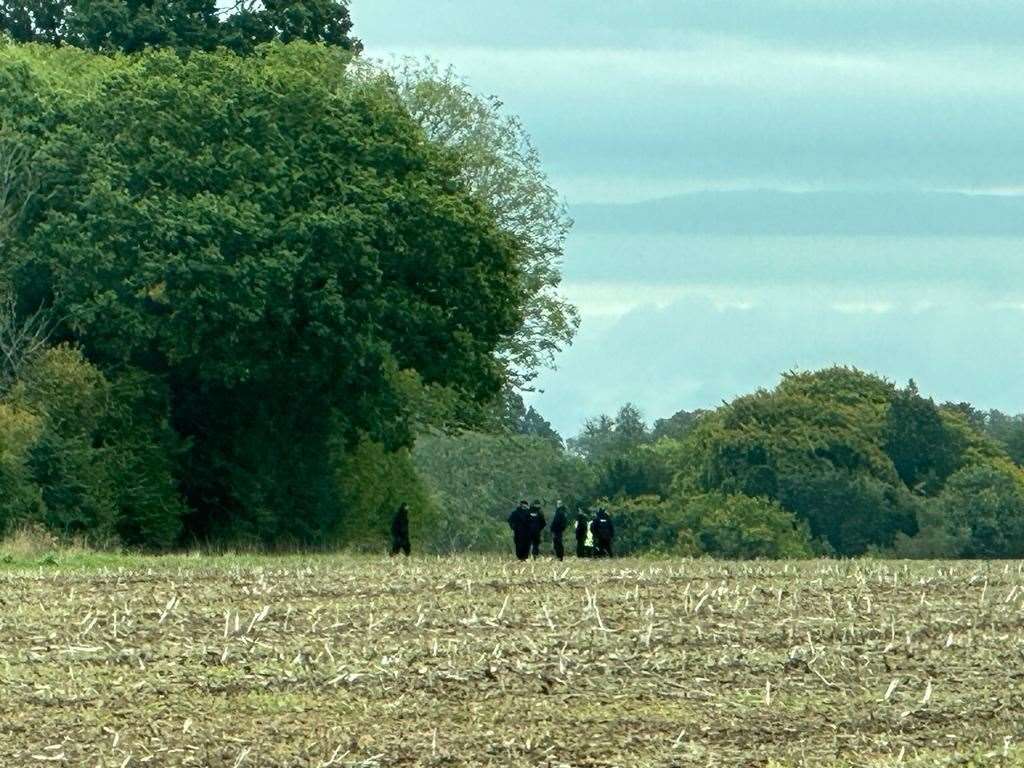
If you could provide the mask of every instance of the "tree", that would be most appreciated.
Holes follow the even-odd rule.
[[[7,127],[4,121],[0,119],[0,254],[3,254],[5,245],[13,235],[17,225],[22,218],[36,188],[36,181],[33,171],[29,145],[12,129]]]
[[[520,326],[502,342],[501,353],[507,365],[510,383],[517,388],[526,387],[542,367],[552,366],[557,353],[572,341],[579,323],[578,311],[558,293],[565,240],[572,225],[563,203],[543,172],[540,156],[519,119],[506,114],[499,98],[477,96],[450,69],[442,70],[435,63],[406,60],[391,70],[406,106],[432,140],[452,150],[460,158],[461,176],[477,198],[487,203],[503,230],[513,235],[522,245],[521,280],[526,302]]]
[[[680,544],[684,547],[696,545],[700,553],[730,559],[779,558],[804,558],[813,555],[808,528],[777,503],[767,499],[750,497],[739,494],[707,494],[682,500],[682,527],[680,531]]]
[[[675,440],[683,440],[703,417],[710,412],[703,409],[692,411],[680,410],[669,418],[656,420],[652,432],[652,436],[655,441],[666,437]]]
[[[889,407],[885,432],[885,448],[903,482],[910,488],[932,496],[942,485],[945,480],[958,466],[959,448],[950,438],[939,410],[932,400],[922,398],[912,380],[906,389],[897,391]]]
[[[196,51],[212,51],[220,47],[245,55],[251,54],[259,44],[277,40],[284,42],[299,40],[324,43],[355,51],[360,49],[360,43],[350,36],[351,24],[346,2],[335,0],[301,0],[297,2],[239,0],[225,9],[215,0],[32,0],[16,2],[0,1],[0,32],[5,32],[18,42],[36,42],[77,47],[98,51],[136,53],[148,48],[170,48],[184,54]]]
[[[942,514],[941,523],[946,532],[960,544],[958,551],[950,552],[949,556],[1016,558],[1024,556],[1024,472],[1004,461],[973,464],[958,471],[949,480],[937,503]]]
[[[603,414],[595,418],[587,419],[581,432],[577,437],[569,441],[571,450],[593,463],[598,464],[620,457],[650,440],[650,433],[639,409],[633,403],[625,403],[613,417]]]
[[[25,316],[19,315],[14,295],[10,291],[0,288],[0,396],[6,393],[21,375],[26,367],[46,348],[52,327],[52,323],[48,313],[38,310]]]
[[[834,368],[818,372],[786,374],[776,390],[742,397],[701,420],[686,438],[676,481],[677,491],[687,497],[709,493],[736,494],[773,500],[810,526],[811,535],[826,542],[826,546],[843,555],[861,554],[872,546],[890,546],[898,532],[916,533],[916,516],[910,493],[900,479],[882,444],[886,418],[896,389],[886,381],[852,369]]]
[[[1019,466],[1024,465],[1024,415],[1010,416],[994,409],[986,414],[984,432],[1002,446],[1014,462]]]
[[[0,419],[0,442],[13,441],[19,457],[20,490],[5,488],[17,502],[6,509],[6,519],[0,519],[0,529],[21,522],[38,522],[63,535],[81,535],[104,544],[112,540],[135,546],[159,549],[176,543],[185,511],[173,478],[173,466],[183,447],[167,423],[167,401],[152,378],[142,375],[121,378],[117,388],[76,350],[65,346],[46,350],[34,357],[0,405],[8,420]]]
[[[347,56],[327,47],[273,44],[244,59],[224,52],[181,57],[157,51],[126,59],[16,47],[0,50],[0,81],[7,70],[35,72],[18,86],[54,99],[61,118],[32,125],[44,146],[47,163],[39,196],[5,266],[23,307],[49,306],[61,320],[54,337],[75,342],[116,384],[127,371],[145,371],[168,387],[173,427],[191,446],[178,477],[192,512],[187,525],[191,534],[316,539],[338,511],[329,446],[337,438],[346,449],[366,438],[391,450],[410,445],[414,436],[409,393],[417,388],[445,388],[472,402],[492,399],[505,380],[496,349],[521,323],[522,283],[520,246],[460,181],[460,169],[449,152],[428,142],[386,80],[347,73]],[[67,80],[55,95],[42,75]],[[87,66],[93,69],[85,83],[74,79]]]

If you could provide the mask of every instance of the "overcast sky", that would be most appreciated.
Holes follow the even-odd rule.
[[[580,222],[565,255],[565,291],[582,308],[584,328],[555,371],[544,376],[535,402],[562,432],[572,435],[586,417],[634,400],[651,420],[684,408],[705,407],[775,381],[782,370],[848,362],[902,381],[911,377],[938,399],[971,400],[982,406],[1024,411],[1024,248],[1024,103],[1024,4],[1016,0],[632,0],[520,0],[512,4],[469,0],[352,0],[352,17],[369,56],[426,55],[455,66],[477,91],[499,95],[535,136],[549,174]]]

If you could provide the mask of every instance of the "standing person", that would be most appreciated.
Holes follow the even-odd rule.
[[[591,529],[594,538],[598,557],[613,557],[614,525],[606,509],[600,508],[591,525]]]
[[[535,500],[529,509],[530,523],[530,539],[532,556],[535,560],[539,555],[539,551],[541,539],[541,534],[547,523],[546,519],[539,500]]]
[[[411,546],[409,534],[409,524],[408,507],[406,503],[402,503],[392,519],[391,528],[391,548],[390,555],[393,557],[401,551],[408,557],[411,551]]]
[[[578,558],[582,558],[587,557],[587,541],[590,536],[590,522],[588,516],[583,510],[578,510],[575,527],[576,547],[576,553]]]
[[[530,510],[528,502],[523,499],[509,517],[508,522],[513,534],[514,545],[517,558],[522,562],[528,559],[531,540],[531,531]]]
[[[568,526],[567,510],[560,500],[556,502],[556,510],[552,521],[551,528],[554,552],[559,561],[564,561],[564,547],[563,538],[564,532]]]

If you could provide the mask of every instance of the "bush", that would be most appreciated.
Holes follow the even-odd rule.
[[[978,557],[1024,557],[1024,472],[1007,461],[969,465],[952,475],[938,501],[939,514],[931,523],[931,528],[940,528],[955,544],[957,550],[949,552],[949,556]]]
[[[730,559],[777,558],[801,558],[813,555],[808,526],[804,523],[798,523],[794,516],[773,501],[736,494],[730,495],[712,493],[685,499],[682,504],[682,525],[678,541],[680,548],[686,551],[696,546],[700,553]]]
[[[387,548],[390,540],[390,526],[392,518],[400,504],[407,503],[410,509],[410,538],[415,549],[434,549],[437,537],[437,516],[434,501],[417,474],[409,450],[389,452],[379,443],[365,439],[340,461],[337,474],[342,511],[328,543],[360,550],[381,551]]]
[[[615,550],[617,555],[626,556],[644,554],[669,554],[676,550],[682,523],[677,509],[655,496],[641,496],[609,504],[598,502],[602,506],[608,506],[615,524]]]
[[[166,403],[145,377],[127,377],[113,384],[75,349],[64,346],[47,350],[29,365],[0,408],[0,444],[5,446],[0,464],[0,484],[6,490],[2,522],[7,530],[20,523],[37,523],[62,537],[83,536],[94,543],[120,542],[153,548],[168,547],[177,541],[184,509],[171,476],[177,445],[166,422]]]

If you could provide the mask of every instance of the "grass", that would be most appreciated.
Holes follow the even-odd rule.
[[[374,556],[188,556],[157,558],[56,552],[29,549],[0,569],[0,765],[177,766],[767,766],[1024,765],[1020,716],[1024,653],[1024,569],[1020,563],[864,561],[742,564],[705,561],[540,561],[523,565],[494,557],[388,559]]]

